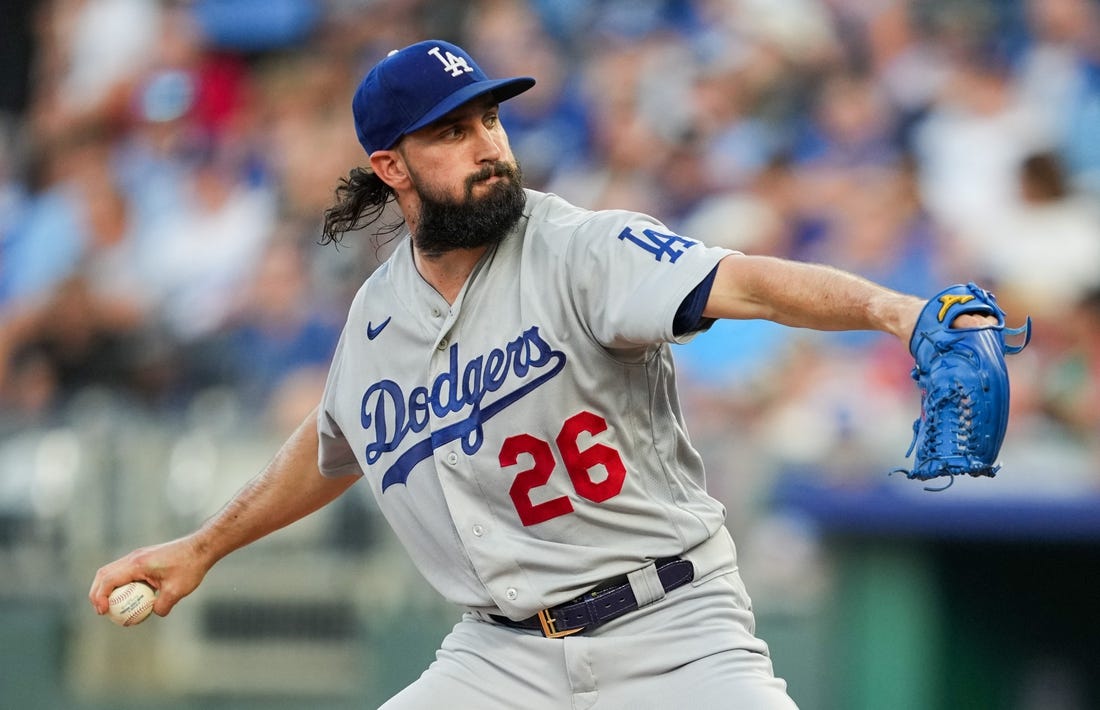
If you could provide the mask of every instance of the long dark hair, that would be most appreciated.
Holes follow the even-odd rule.
[[[323,228],[320,240],[320,244],[338,243],[346,232],[357,230],[372,224],[382,216],[387,204],[397,198],[393,189],[367,168],[356,167],[351,170],[347,177],[341,178],[335,190],[336,202],[325,211]],[[400,220],[393,224],[385,225],[377,232],[382,234],[400,229],[404,222]]]

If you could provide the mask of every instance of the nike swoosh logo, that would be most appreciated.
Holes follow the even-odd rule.
[[[390,322],[393,316],[390,316],[378,325],[372,327],[371,323],[368,320],[367,329],[367,334],[368,340],[374,340]]]

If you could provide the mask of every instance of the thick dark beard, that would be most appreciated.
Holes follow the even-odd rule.
[[[500,242],[515,225],[522,215],[526,199],[522,181],[522,173],[517,163],[496,162],[466,179],[464,197],[461,201],[433,193],[420,185],[419,197],[421,204],[413,240],[418,250],[427,256],[437,256],[456,249],[469,249],[494,245]],[[485,196],[475,198],[472,193],[475,184],[494,175],[504,178],[492,185]]]

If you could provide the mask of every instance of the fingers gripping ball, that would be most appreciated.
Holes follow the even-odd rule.
[[[116,588],[109,597],[109,604],[108,617],[115,623],[121,626],[131,626],[140,623],[146,619],[152,611],[156,596],[155,590],[148,584],[138,581],[134,581]]]
[[[1030,317],[1021,328],[1005,328],[1005,312],[997,305],[993,294],[971,283],[949,287],[930,300],[921,312],[910,340],[910,351],[916,362],[912,374],[921,394],[921,415],[914,423],[914,437],[906,456],[914,455],[913,469],[896,469],[911,478],[926,480],[947,476],[947,488],[957,475],[994,476],[1000,467],[996,462],[1007,428],[1009,408],[1009,381],[1004,355],[1018,353],[1029,343],[1031,334]],[[959,328],[951,327],[956,318],[965,314],[992,316],[998,322],[986,326]],[[1024,343],[1016,346],[1006,344],[1005,335],[1025,335]]]

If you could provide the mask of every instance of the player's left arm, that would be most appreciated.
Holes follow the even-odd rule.
[[[826,331],[875,330],[892,334],[907,343],[926,300],[892,290],[862,277],[830,266],[793,261],[774,257],[735,254],[726,257],[720,262],[703,315],[708,318],[745,319],[765,319],[788,326]],[[984,324],[985,320],[977,316],[963,316],[954,325],[972,327]]]

